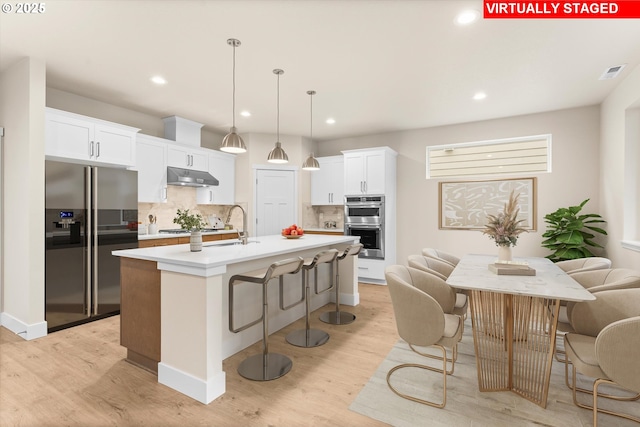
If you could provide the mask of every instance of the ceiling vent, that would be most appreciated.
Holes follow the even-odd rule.
[[[605,80],[612,79],[618,76],[619,73],[623,70],[626,65],[626,64],[610,67],[600,76],[599,80]]]

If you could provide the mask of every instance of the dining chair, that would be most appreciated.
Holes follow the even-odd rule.
[[[422,248],[422,256],[438,259],[448,263],[453,267],[457,266],[460,260],[461,259],[451,254],[444,251],[433,248]]]
[[[584,271],[588,271],[611,268],[612,262],[608,258],[600,257],[588,257],[562,261],[557,262],[556,265],[568,274],[571,274]]]
[[[441,260],[420,255],[410,255],[408,258],[408,266],[428,273],[438,278],[447,286],[449,286],[445,281],[454,269],[447,263]],[[454,314],[462,315],[466,320],[468,307],[468,296],[462,291],[459,292],[452,288],[451,288],[454,292],[456,300]]]
[[[407,342],[412,351],[422,356],[438,359],[442,361],[442,369],[426,365],[414,363],[404,363],[394,366],[388,373],[386,379],[389,388],[400,397],[426,405],[441,408],[445,407],[447,390],[446,381],[447,375],[453,374],[457,353],[457,345],[462,336],[462,328],[463,322],[460,316],[451,313],[454,304],[454,300],[448,290],[430,280],[430,274],[412,268],[400,265],[393,265],[385,268],[385,276],[392,302],[398,333],[403,340]],[[406,368],[417,368],[442,373],[442,402],[436,402],[403,393],[392,385],[392,376],[394,372]],[[436,347],[441,351],[442,357],[417,351],[416,347]],[[446,348],[450,348],[452,352],[451,360],[447,358]],[[447,370],[447,361],[451,361],[451,370]]]
[[[572,365],[572,378],[571,387],[574,405],[593,411],[594,427],[597,426],[597,416],[600,412],[640,422],[640,418],[632,415],[598,407],[598,397],[604,397],[620,401],[637,401],[640,397],[640,289],[609,290],[598,292],[596,300],[569,304],[569,319],[574,331],[566,334],[564,338],[567,359]],[[598,389],[601,384],[611,384],[635,395],[616,395],[600,393]],[[578,372],[594,379],[592,390],[576,387],[576,377]],[[593,406],[580,402],[577,398],[577,391],[593,394]],[[568,384],[568,362],[565,366],[565,380]]]
[[[571,277],[592,293],[608,290],[640,288],[640,271],[624,268],[616,268],[614,269],[603,269],[599,270],[583,271],[571,274]],[[570,304],[563,304],[560,308],[558,319],[557,329],[561,334],[574,331],[569,320],[570,316],[569,309],[574,306]],[[562,361],[557,354],[563,354],[563,349],[558,349],[556,356],[557,361]]]

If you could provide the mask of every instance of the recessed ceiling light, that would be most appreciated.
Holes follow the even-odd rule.
[[[457,25],[469,25],[475,21],[479,18],[480,14],[477,10],[469,9],[470,10],[465,10],[459,13],[456,17],[454,21]]]
[[[154,84],[161,85],[165,85],[167,82],[167,80],[163,77],[159,75],[158,75],[151,77],[151,79],[150,79]]]
[[[249,111],[245,110],[241,112],[240,115],[244,117],[250,117],[251,115],[251,113]]]
[[[486,98],[487,97],[486,93],[482,92],[477,92],[473,97],[474,100],[482,100]]]
[[[327,124],[335,124],[336,121],[334,120],[336,119],[330,118],[329,117],[326,121]]]

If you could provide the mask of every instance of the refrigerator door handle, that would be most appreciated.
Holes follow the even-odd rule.
[[[91,167],[85,167],[85,202],[86,216],[84,233],[86,238],[85,255],[85,261],[86,265],[85,272],[85,312],[87,316],[91,316],[91,291],[92,271],[91,267],[92,259],[92,234],[90,231],[93,220],[92,216],[91,195]]]
[[[93,315],[98,315],[98,234],[98,167],[92,167],[93,174],[92,185],[92,192],[93,200],[92,198],[93,221],[92,227],[93,245],[91,248],[93,259],[92,271],[93,275],[93,291],[91,292],[93,300]]]

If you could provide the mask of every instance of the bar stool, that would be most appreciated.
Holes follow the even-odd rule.
[[[229,281],[229,330],[234,333],[240,332],[262,321],[263,327],[262,353],[251,356],[244,360],[238,367],[238,373],[245,378],[257,381],[266,381],[275,379],[285,375],[291,370],[292,364],[291,359],[284,355],[275,353],[268,353],[268,309],[267,284],[272,279],[278,277],[282,287],[283,275],[299,273],[304,261],[301,257],[295,257],[271,264],[267,269],[232,276]],[[237,281],[256,283],[262,285],[262,299],[263,307],[261,317],[241,327],[234,327],[233,315],[234,285]]]
[[[305,316],[306,324],[305,329],[297,330],[290,333],[286,336],[286,341],[295,346],[308,348],[323,345],[329,340],[329,334],[321,330],[315,329],[310,329],[310,298],[309,275],[309,270],[314,269],[315,289],[317,294],[322,292],[318,292],[318,273],[317,268],[319,264],[325,263],[329,263],[331,268],[329,279],[331,284],[328,288],[322,291],[323,292],[333,289],[334,272],[333,268],[338,252],[336,249],[330,249],[317,253],[314,258],[305,259],[302,268],[302,279],[305,290],[306,309]]]
[[[336,271],[335,294],[336,307],[335,311],[326,312],[321,314],[320,320],[326,323],[337,325],[343,325],[351,323],[355,320],[356,316],[349,312],[340,312],[340,291],[339,268],[339,261],[343,260],[349,255],[353,256],[358,255],[363,247],[363,244],[358,243],[348,246],[341,255],[336,258]]]

